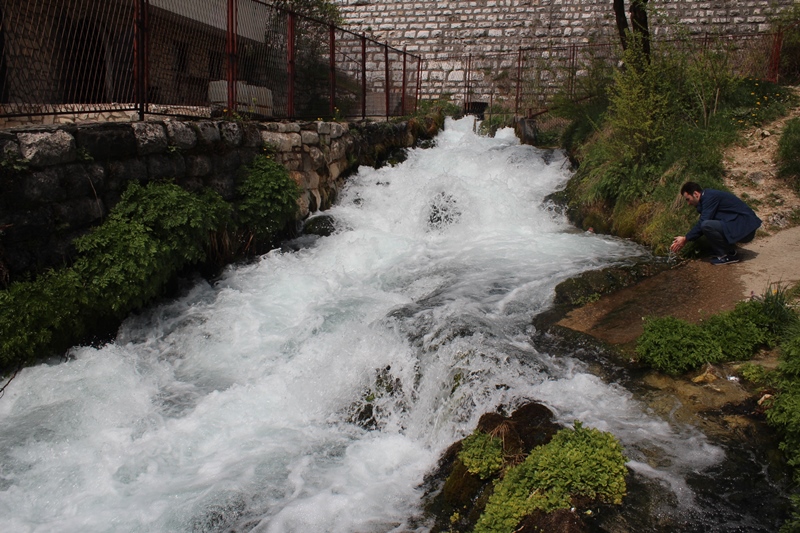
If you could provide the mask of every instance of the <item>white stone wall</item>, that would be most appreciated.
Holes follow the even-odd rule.
[[[618,38],[611,0],[474,0],[425,2],[410,0],[337,0],[347,26],[355,32],[364,33],[376,40],[424,57],[422,80],[422,98],[435,97],[447,91],[458,97],[464,86],[465,59],[468,54],[479,55],[513,52],[521,48],[545,48],[594,42],[616,42]],[[658,37],[677,27],[697,36],[707,33],[746,34],[770,31],[769,21],[774,14],[792,4],[793,0],[650,0],[651,29],[654,36]]]

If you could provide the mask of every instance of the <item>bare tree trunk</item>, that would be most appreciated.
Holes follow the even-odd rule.
[[[650,52],[649,27],[646,8],[648,0],[632,0],[630,11],[631,15],[631,24],[633,28],[633,31],[640,34],[642,41],[642,51],[649,62]],[[619,0],[621,4],[623,0]],[[616,5],[617,0],[615,0]]]
[[[619,34],[623,50],[627,48],[627,32],[629,28],[625,11],[624,0],[613,0],[613,7],[615,15],[617,27]]]

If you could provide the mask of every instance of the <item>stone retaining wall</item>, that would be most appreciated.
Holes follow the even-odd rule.
[[[454,0],[435,2],[422,2],[415,0],[336,0],[347,26],[356,32],[362,32],[377,40],[422,56],[426,61],[422,69],[422,98],[436,98],[448,92],[458,96],[463,85],[464,56],[513,52],[523,48],[543,49],[593,42],[619,42],[611,0]],[[794,0],[651,0],[648,4],[652,34],[657,38],[676,28],[694,35],[713,33],[742,35],[769,31],[771,17],[792,5]]]
[[[291,177],[301,186],[300,216],[329,207],[342,183],[342,174],[362,162],[372,164],[363,143],[382,142],[384,146],[410,146],[416,141],[405,125],[373,124],[351,124],[332,122],[286,123],[264,123],[204,120],[193,122],[167,120],[163,121],[33,127],[0,132],[0,285],[27,273],[68,264],[73,256],[72,240],[100,222],[117,202],[129,181],[173,180],[188,190],[210,187],[228,201],[235,198],[242,166],[249,164],[265,145],[272,145],[277,151],[277,158],[289,169]]]

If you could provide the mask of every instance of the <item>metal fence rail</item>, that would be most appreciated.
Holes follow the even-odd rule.
[[[336,27],[270,5],[259,0],[30,0],[0,3],[0,125],[34,121],[53,122],[95,118],[108,121],[112,116],[143,120],[147,114],[198,117],[243,114],[262,119],[395,116],[414,111],[419,91],[420,57]]]
[[[425,68],[428,77],[425,97],[434,98],[444,95],[463,103],[466,110],[478,112],[489,109],[515,116],[529,116],[537,114],[549,108],[558,93],[575,100],[589,97],[596,88],[591,85],[588,75],[599,67],[610,69],[616,68],[621,58],[619,43],[605,43],[523,48],[514,52],[459,55],[441,55],[427,58]],[[700,56],[714,52],[716,61],[724,62],[736,74],[775,81],[780,53],[779,35],[771,34],[749,34],[730,36],[702,35],[689,40],[656,40],[652,44],[654,50],[671,48],[676,51],[684,52],[698,60]]]

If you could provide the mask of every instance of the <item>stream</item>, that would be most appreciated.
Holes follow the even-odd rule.
[[[427,531],[421,507],[423,481],[450,444],[470,433],[483,413],[539,400],[565,425],[577,420],[613,434],[623,442],[634,482],[630,488],[658,487],[664,495],[655,500],[637,491],[630,496],[651,519],[645,527],[657,532],[665,524],[685,523],[688,531],[775,531],[776,525],[724,496],[710,501],[696,480],[713,486],[731,475],[730,452],[692,427],[674,424],[654,414],[625,387],[598,377],[578,358],[539,351],[532,343],[532,317],[551,306],[555,285],[584,271],[628,263],[648,256],[648,251],[626,240],[578,231],[544,198],[565,185],[571,174],[565,154],[521,145],[510,129],[489,138],[473,134],[474,119],[449,120],[432,148],[410,150],[406,161],[393,167],[363,168],[348,180],[336,206],[324,213],[335,219],[337,231],[329,237],[304,236],[247,264],[231,266],[215,281],[192,280],[180,295],[126,319],[114,341],[102,347],[73,347],[67,362],[44,363],[21,371],[0,401],[0,514],[5,532],[165,532],[354,533]],[[766,477],[755,461],[745,458],[755,471],[747,476]],[[704,519],[707,504],[718,507],[710,522]]]

